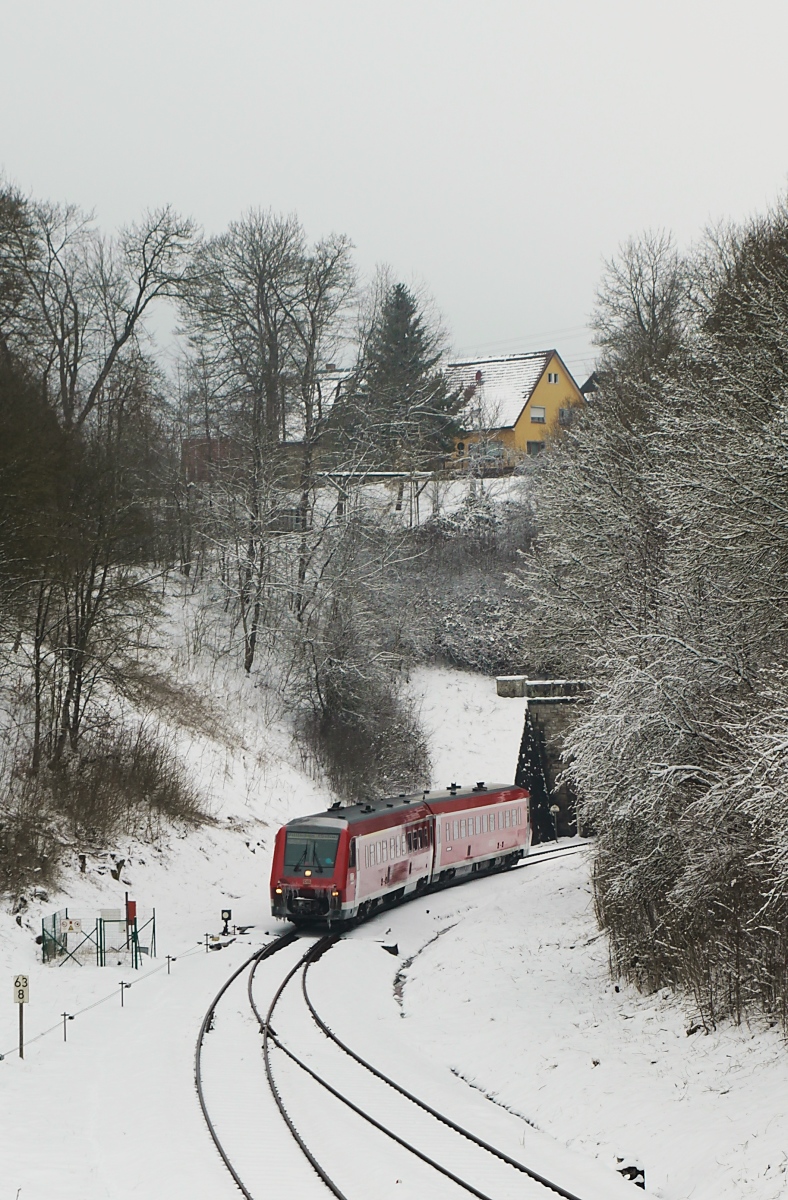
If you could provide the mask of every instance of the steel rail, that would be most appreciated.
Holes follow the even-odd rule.
[[[424,1111],[455,1132],[479,1147],[558,1195],[564,1200],[582,1200],[576,1194],[571,1192],[481,1139],[474,1134],[460,1126],[386,1075],[354,1051],[341,1040],[320,1017],[312,1002],[307,989],[307,973],[312,963],[305,957],[302,979],[302,990],[306,1004],[316,1024],[324,1035],[366,1070]]]
[[[343,1194],[315,1159],[299,1134],[284,1107],[270,1072],[270,1058],[266,1053],[266,1046],[269,1039],[298,1067],[339,1101],[364,1120],[397,1144],[479,1200],[493,1200],[487,1194],[482,1192],[405,1140],[363,1110],[331,1085],[283,1044],[281,1040],[270,1028],[270,1019],[277,1004],[287,986],[298,971],[309,966],[326,952],[341,936],[335,934],[323,939],[313,947],[287,975],[274,998],[264,1020],[253,999],[253,979],[255,967],[250,973],[249,986],[249,998],[264,1037],[264,1051],[269,1082],[284,1119],[300,1147],[323,1181],[340,1200],[346,1200]]]
[[[530,865],[547,860],[553,860],[581,852],[587,848],[588,843],[584,843],[576,846],[555,846],[547,850],[534,853],[530,853],[523,859],[519,865],[520,867]]]
[[[312,1153],[299,1133],[285,1106],[274,1079],[270,1063],[269,1040],[280,1045],[270,1028],[270,1020],[277,1003],[292,978],[310,957],[318,957],[327,950],[338,940],[340,935],[334,934],[323,938],[312,946],[287,974],[277,990],[264,1019],[254,1000],[253,991],[254,975],[258,964],[256,962],[250,972],[247,990],[251,1007],[263,1035],[263,1054],[269,1087],[281,1115],[295,1141],[321,1180],[338,1200],[348,1200],[344,1194],[334,1182]]]
[[[204,1038],[210,1026],[216,1007],[233,982],[253,963],[257,966],[260,962],[270,957],[299,937],[296,930],[291,930],[252,955],[241,964],[224,983],[214,998],[202,1022],[196,1043],[194,1068],[196,1089],[203,1116],[214,1144],[225,1166],[246,1200],[254,1200],[235,1169],[220,1140],[209,1113],[205,1098],[202,1077],[202,1050]]]

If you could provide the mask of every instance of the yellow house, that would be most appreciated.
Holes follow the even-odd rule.
[[[450,389],[462,389],[464,405],[460,418],[464,431],[455,441],[455,461],[483,462],[487,465],[511,466],[524,457],[539,454],[550,434],[570,424],[573,409],[584,403],[584,396],[556,350],[548,350],[495,358],[461,360],[447,365],[446,374]]]

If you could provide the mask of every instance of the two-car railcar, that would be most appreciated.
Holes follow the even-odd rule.
[[[271,875],[272,914],[298,923],[318,920],[338,924],[361,920],[376,910],[422,892],[511,866],[526,854],[532,841],[528,791],[510,784],[490,787],[480,782],[471,789],[452,785],[445,790],[406,795],[345,807],[336,805],[324,812],[292,820],[277,832]]]

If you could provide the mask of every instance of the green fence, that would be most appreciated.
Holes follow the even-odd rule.
[[[69,915],[67,908],[57,912],[42,920],[42,954],[44,962],[57,962],[61,966],[66,962],[74,962],[81,966],[94,961],[98,964],[98,922],[92,918],[87,923],[80,918]]]
[[[88,922],[70,915],[68,909],[63,909],[42,919],[42,956],[45,963],[56,962],[60,967],[66,962],[74,962],[81,966],[95,962],[97,966],[128,965],[138,970],[145,957],[156,957],[156,918],[155,909],[146,917],[125,918],[120,910],[103,910],[99,918],[91,918]]]

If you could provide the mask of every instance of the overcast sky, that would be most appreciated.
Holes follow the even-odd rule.
[[[646,228],[669,227],[686,246],[709,221],[745,218],[774,202],[788,181],[788,4],[783,0],[658,0],[286,0],[139,0],[124,4],[103,0],[1,0],[0,168],[7,179],[40,198],[70,200],[92,209],[108,231],[167,201],[214,233],[251,206],[298,212],[311,237],[338,230],[352,237],[362,273],[386,261],[401,279],[426,283],[445,319],[456,353],[481,355],[557,347],[580,380],[594,359],[586,325],[603,262],[625,238]]]

